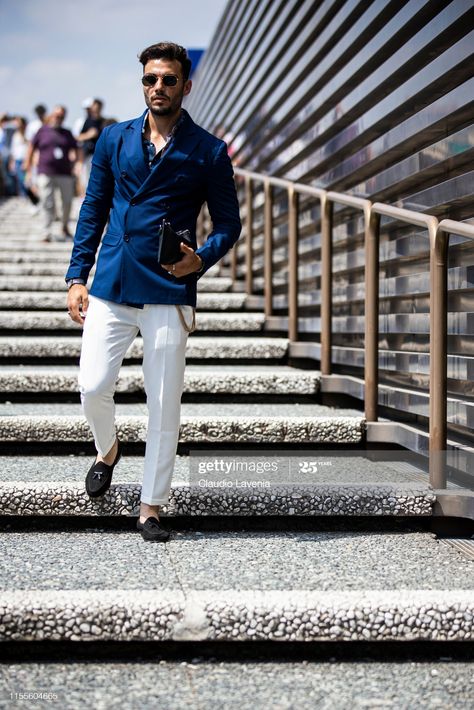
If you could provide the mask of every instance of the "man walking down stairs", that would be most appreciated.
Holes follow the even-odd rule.
[[[147,110],[138,118],[110,126],[102,132],[96,144],[89,182],[77,225],[69,267],[65,276],[68,287],[68,313],[83,329],[79,379],[82,408],[93,434],[98,456],[86,474],[86,491],[90,497],[100,497],[110,488],[114,467],[122,457],[122,445],[115,428],[114,387],[124,355],[140,330],[143,340],[143,369],[149,414],[138,530],[146,541],[165,541],[170,537],[159,521],[158,509],[168,502],[180,421],[180,402],[184,380],[186,340],[194,325],[197,280],[224,256],[240,236],[241,224],[231,162],[224,142],[196,125],[180,103],[191,90],[191,62],[184,48],[168,41],[148,46],[138,57],[144,71],[141,80]],[[214,224],[203,246],[196,245],[196,219],[205,200]],[[102,236],[96,271],[90,289],[86,284]]]

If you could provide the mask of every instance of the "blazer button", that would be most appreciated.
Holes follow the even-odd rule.
[[[126,178],[127,176],[127,172],[125,171],[121,171],[121,177]]]
[[[133,206],[135,206],[137,204],[136,200],[132,200],[130,204]]]
[[[124,237],[124,241],[128,242],[130,238],[128,234],[125,234]]]

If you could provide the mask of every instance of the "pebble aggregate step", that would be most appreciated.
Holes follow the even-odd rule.
[[[72,246],[72,239],[65,239],[56,226],[55,233],[53,241],[44,241],[41,228],[34,229],[30,228],[25,229],[20,224],[13,229],[2,229],[0,225],[0,233],[2,248],[6,253],[13,251],[20,253],[31,251],[35,253],[47,253],[51,251],[53,253],[63,253],[66,259],[71,252]]]
[[[30,291],[42,291],[55,292],[60,291],[64,293],[66,289],[64,277],[44,276],[0,276],[0,291],[7,292]],[[197,281],[197,288],[198,292],[207,292],[222,293],[230,291],[232,283],[231,278],[213,276],[209,277],[205,275]],[[4,257],[7,262],[9,257]],[[30,257],[36,261],[36,257]],[[64,272],[66,273],[66,266]]]
[[[14,276],[18,277],[23,276],[43,276],[50,277],[55,276],[64,278],[67,268],[66,264],[62,263],[57,264],[49,262],[45,264],[31,262],[28,264],[4,263],[0,263],[0,276]],[[95,270],[91,270],[91,274],[93,274]]]
[[[6,592],[0,593],[0,641],[12,640],[131,641],[164,640],[187,641],[328,641],[467,641],[473,639],[474,593],[469,590],[450,590],[372,591],[322,592],[288,588],[283,591],[226,591],[202,590],[184,593],[178,588],[166,590],[153,589],[149,591],[110,589],[96,591],[68,590],[54,591],[39,590]]]
[[[357,409],[347,408],[336,408],[312,402],[297,403],[239,402],[233,402],[219,400],[212,402],[186,402],[181,405],[181,414],[185,416],[200,417],[228,417],[232,418],[273,417],[277,419],[290,421],[298,419],[310,420],[319,418],[330,421],[334,419],[343,418],[353,422],[357,425],[365,421],[363,413]],[[79,397],[76,402],[13,402],[6,400],[0,403],[0,417],[13,419],[17,416],[35,416],[39,417],[77,415],[82,413]],[[116,413],[123,416],[146,415],[147,411],[146,402],[116,403]]]
[[[315,394],[319,391],[320,377],[318,372],[293,368],[285,366],[272,367],[264,366],[255,366],[221,365],[217,371],[214,366],[196,365],[187,365],[185,372],[184,393],[207,393],[276,394],[284,395],[297,394]],[[77,367],[37,367],[0,368],[0,392],[50,393],[55,392],[79,392]],[[121,368],[116,391],[122,393],[144,392],[143,372],[141,367],[126,366]]]
[[[70,257],[73,244],[71,239],[65,240],[61,234],[57,232],[53,241],[44,242],[41,230],[23,229],[19,226],[13,230],[0,230],[0,237],[2,246],[1,251],[7,254],[14,252],[18,254],[31,252],[34,253],[42,253],[63,254],[65,261]]]
[[[341,415],[300,417],[282,416],[208,416],[202,415],[190,416],[185,414],[181,417],[180,438],[181,443],[269,443],[326,443],[355,444],[362,441],[365,430],[365,419]],[[73,442],[90,441],[90,431],[86,420],[81,416],[68,415],[0,416],[0,442]],[[142,442],[146,440],[147,416],[142,415],[120,416],[116,416],[116,427],[118,435],[123,442]]]
[[[0,329],[52,331],[50,330],[75,330],[79,333],[82,327],[70,319],[65,308],[64,312],[50,311],[24,311],[20,312],[0,311]],[[264,321],[264,313],[213,313],[196,311],[196,325],[198,330],[223,331],[230,334],[234,331],[247,331],[258,332],[263,329]]]
[[[416,707],[443,710],[467,710],[474,705],[474,685],[471,663],[443,656],[441,660],[414,660],[406,649],[406,663],[385,659],[378,648],[378,659],[360,653],[352,660],[340,660],[330,654],[328,659],[321,659],[246,660],[241,656],[238,663],[202,655],[198,649],[184,660],[142,659],[106,661],[93,660],[69,662],[49,661],[44,663],[30,661],[26,664],[11,662],[6,666],[0,666],[0,688],[7,699],[16,688],[49,688],[60,705],[82,710],[107,710],[118,707],[167,708],[172,697],[174,708],[198,708],[202,710],[259,710],[271,706],[280,710],[342,710],[349,707],[358,710],[395,708],[409,710]]]
[[[64,311],[66,308],[66,288],[63,293],[47,293],[43,291],[31,292],[0,292],[0,309],[19,310],[23,311],[28,309],[47,310],[60,310]],[[216,311],[241,310],[246,306],[246,294],[234,293],[217,294],[213,293],[201,292],[197,296],[197,309]]]
[[[68,252],[61,250],[38,250],[12,249],[8,250],[0,249],[0,264],[25,264],[29,265],[32,263],[50,265],[55,265],[60,264],[67,269],[71,249],[70,247]]]
[[[224,360],[229,359],[283,359],[288,353],[288,340],[284,338],[237,337],[233,336],[221,337],[208,337],[194,334],[188,339],[186,351],[186,358],[212,358]],[[55,336],[0,336],[0,358],[23,357],[52,358],[79,357],[81,348],[80,333],[78,337],[70,336],[63,337]],[[143,358],[143,342],[141,337],[137,337],[126,353],[125,359],[134,358]]]
[[[16,249],[19,251],[38,250],[58,250],[63,248],[65,254],[70,254],[73,243],[72,237],[66,238],[63,236],[61,228],[58,224],[54,224],[52,239],[44,242],[43,232],[40,226],[27,226],[19,224],[4,228],[0,227],[0,237],[4,246],[7,250]]]
[[[167,545],[146,545],[136,531],[112,532],[92,526],[84,532],[31,531],[27,534],[5,531],[0,538],[4,573],[0,581],[1,639],[140,640],[303,640],[473,640],[474,626],[474,566],[455,551],[438,543],[430,532],[386,533],[352,531],[263,533],[250,531],[222,532],[174,531]],[[99,535],[101,564],[97,565]],[[32,545],[36,552],[34,562],[31,558]]]
[[[190,515],[357,515],[431,515],[434,500],[427,474],[405,463],[372,461],[363,456],[339,457],[335,454],[302,456],[299,449],[282,456],[252,453],[252,461],[271,462],[277,470],[258,475],[252,473],[245,475],[228,472],[218,478],[226,483],[226,487],[212,488],[208,481],[213,480],[210,473],[204,478],[198,467],[223,460],[221,454],[197,453],[192,456],[176,456],[170,501],[162,510],[164,516]],[[84,492],[85,475],[93,459],[89,456],[69,457],[50,456],[25,458],[0,456],[2,479],[0,486],[0,515],[132,515],[138,512],[140,488],[143,477],[143,458],[125,455],[115,470],[112,486],[100,500],[91,500]],[[317,471],[306,469],[307,459],[317,458]],[[265,486],[253,486],[252,480],[264,481]],[[237,454],[230,458],[233,465]]]
[[[169,502],[162,509],[162,514],[168,517],[183,516],[285,516],[289,515],[306,516],[430,516],[436,499],[435,494],[428,490],[411,486],[375,484],[371,485],[274,484],[252,487],[253,481],[234,481],[225,476],[225,483],[233,486],[215,489],[200,483],[205,483],[205,477],[196,478],[193,484],[175,482],[172,486]],[[84,489],[84,482],[78,484],[46,483],[4,483],[0,483],[0,515],[72,516],[76,515],[111,516],[138,515],[140,502],[141,482],[125,484],[114,484],[100,500],[90,499]],[[259,479],[267,478],[261,475]]]

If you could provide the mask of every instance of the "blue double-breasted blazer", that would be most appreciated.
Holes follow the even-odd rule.
[[[70,262],[65,279],[83,278],[86,283],[100,243],[95,274],[90,290],[92,295],[117,302],[138,305],[155,303],[196,305],[196,286],[198,278],[231,248],[240,235],[241,225],[231,162],[224,142],[197,125],[183,108],[184,118],[171,144],[151,172],[145,161],[141,132],[146,111],[138,118],[106,127],[101,134],[95,148],[89,182],[78,220]],[[175,230],[188,229],[193,247],[204,261],[205,269],[199,276],[192,274],[178,278],[168,273],[157,261],[159,223],[164,216]],[[207,202],[213,229],[202,246],[196,249],[196,222],[203,202]],[[108,218],[109,223],[103,235]]]

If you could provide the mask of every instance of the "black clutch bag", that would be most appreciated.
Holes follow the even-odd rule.
[[[160,225],[158,236],[158,248],[157,259],[160,264],[171,264],[180,261],[184,255],[180,248],[181,241],[193,248],[193,246],[189,238],[190,234],[189,230],[181,230],[177,232],[171,227],[170,223],[163,219]]]

